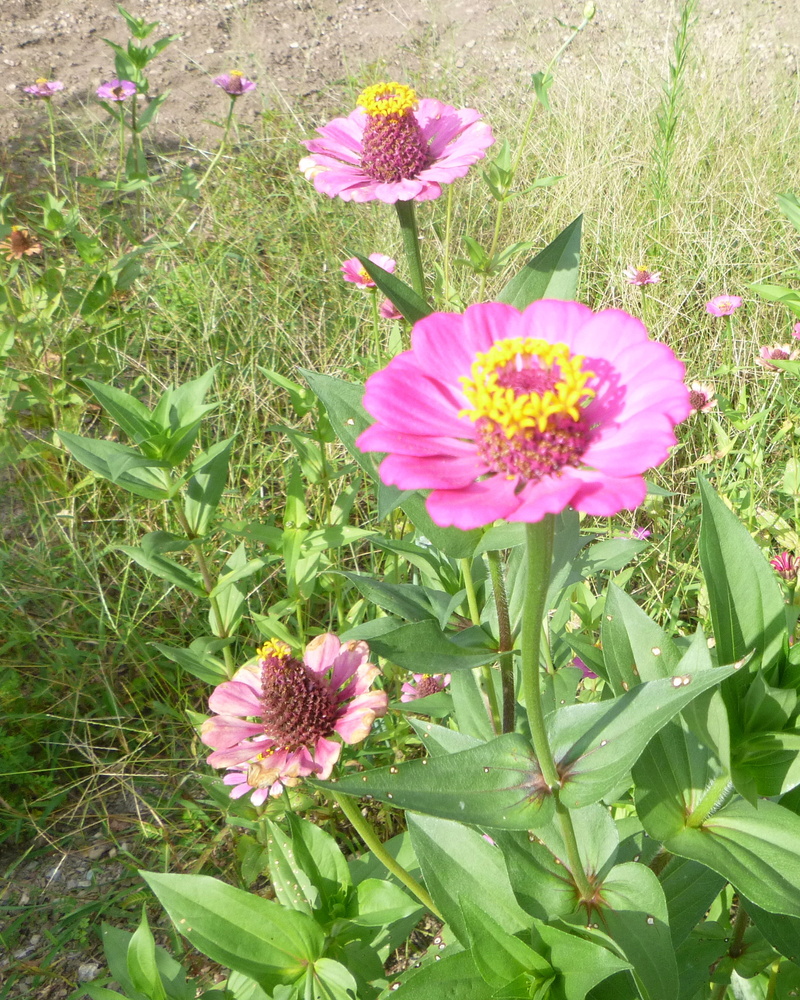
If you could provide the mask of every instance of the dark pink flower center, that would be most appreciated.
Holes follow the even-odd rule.
[[[363,136],[363,151],[361,167],[373,179],[386,183],[396,182],[416,177],[429,163],[429,153],[418,123],[411,108],[399,113],[368,116]]]
[[[689,394],[689,399],[692,410],[696,411],[700,411],[709,403],[709,397],[704,392],[692,389]]]
[[[536,482],[547,476],[558,472],[566,466],[579,467],[581,463],[581,456],[588,446],[591,438],[591,428],[585,420],[574,421],[568,416],[558,415],[550,418],[546,430],[542,431],[535,427],[524,428],[509,438],[501,427],[489,418],[481,417],[476,423],[476,439],[479,455],[494,472],[521,477],[529,482]]]
[[[262,704],[262,718],[265,734],[287,750],[295,750],[303,746],[313,746],[317,740],[331,734],[336,718],[336,703],[328,686],[301,662],[287,654],[267,651],[261,662]]]
[[[417,697],[421,698],[441,691],[444,687],[441,678],[433,675],[426,675],[416,684]]]

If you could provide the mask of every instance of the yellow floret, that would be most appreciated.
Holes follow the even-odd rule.
[[[406,85],[395,82],[381,82],[365,89],[359,96],[356,103],[372,116],[399,115],[414,108],[417,102],[417,97],[415,91]]]
[[[258,656],[264,659],[274,657],[280,659],[288,659],[291,655],[291,649],[286,643],[276,639],[272,639],[267,642],[257,649]]]

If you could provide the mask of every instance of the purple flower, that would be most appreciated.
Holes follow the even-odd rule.
[[[367,88],[358,98],[358,108],[345,118],[337,118],[317,130],[320,137],[304,142],[311,154],[300,161],[300,169],[320,193],[354,202],[377,200],[391,204],[401,201],[421,201],[435,199],[442,194],[442,185],[465,175],[474,163],[485,156],[485,151],[494,141],[491,130],[476,110],[458,109],[434,99],[419,99],[411,88],[402,84],[383,82]]]
[[[391,301],[390,299],[384,298],[380,304],[379,309],[379,314],[382,318],[394,320],[402,319],[403,315]]]
[[[651,536],[651,532],[649,529],[642,527],[634,527],[630,534],[630,538],[636,540],[646,540]]]
[[[53,94],[64,89],[64,84],[60,81],[49,81],[44,78],[38,78],[33,85],[23,88],[24,91],[38,98],[49,99],[53,96]]]
[[[651,271],[644,267],[628,267],[625,272],[625,276],[628,283],[633,285],[642,286],[659,283],[661,280],[660,272]]]
[[[774,361],[780,361],[795,360],[798,355],[798,351],[793,351],[791,345],[787,344],[782,345],[778,344],[761,347],[759,354],[756,358],[756,362],[761,366],[775,370],[779,367],[771,363]]]
[[[575,667],[581,671],[584,679],[591,679],[596,678],[599,676],[589,668],[580,657],[576,656],[572,662],[572,666]]]
[[[222,88],[226,93],[235,98],[240,96],[255,89],[257,85],[255,82],[248,79],[239,71],[234,70],[213,78],[213,83]]]
[[[743,303],[742,297],[736,296],[721,295],[714,298],[706,303],[706,311],[712,315],[719,317],[731,316]]]
[[[354,257],[343,262],[340,269],[346,282],[355,283],[361,290],[374,289],[376,285],[358,259]],[[368,259],[389,273],[395,272],[396,261],[386,255],[378,253],[369,254]]]
[[[433,674],[413,673],[413,682],[406,682],[402,685],[401,702],[409,702],[443,691],[446,685],[450,684],[451,674]]]
[[[97,96],[102,100],[121,102],[134,95],[137,91],[136,83],[126,80],[114,79],[101,85],[96,92]]]
[[[800,563],[792,553],[785,551],[770,560],[770,564],[775,570],[778,575],[788,583],[793,584],[797,583],[798,570],[800,567]]]

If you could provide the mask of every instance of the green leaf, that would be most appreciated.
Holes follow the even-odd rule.
[[[547,792],[529,743],[520,734],[506,734],[485,744],[457,753],[420,759],[340,777],[335,786],[337,791],[356,796],[371,796],[399,807],[430,815],[498,829],[532,829],[545,824],[553,813],[552,798]]]
[[[452,674],[450,688],[458,729],[461,734],[476,737],[482,741],[487,741],[493,738],[494,732],[480,683],[473,671],[457,671]]]
[[[800,967],[800,918],[770,913],[762,909],[746,899],[744,903],[745,908],[752,921],[770,944],[782,955]]]
[[[349,919],[360,926],[373,927],[382,927],[404,919],[413,914],[421,916],[423,912],[421,905],[395,884],[381,879],[369,878],[358,883],[356,897],[356,912],[350,914]]]
[[[497,661],[497,650],[488,649],[482,644],[471,647],[458,644],[447,637],[458,633],[444,633],[436,621],[428,620],[409,623],[370,639],[370,647],[372,651],[405,669],[427,674],[444,673],[472,668]]]
[[[500,928],[496,923],[472,897],[466,896],[461,899],[462,912],[470,943],[470,952],[478,970],[488,984],[496,988],[504,986],[524,973],[531,972],[544,979],[551,978],[554,974],[551,965],[523,941]]]
[[[534,938],[538,937],[547,950],[542,952],[551,964],[560,974],[557,984],[561,989],[554,995],[565,1000],[583,1000],[594,986],[616,973],[630,968],[630,964],[613,950],[614,944],[600,931],[593,932],[593,939],[535,921],[534,926]]]
[[[303,976],[308,965],[322,956],[325,938],[320,927],[306,914],[286,909],[278,904],[227,885],[207,876],[167,874],[140,872],[169,915],[176,927],[194,947],[219,964],[250,977],[266,990],[283,983],[293,983]]]
[[[76,460],[95,473],[132,493],[150,499],[161,500],[169,498],[170,492],[166,484],[169,478],[161,471],[169,468],[169,463],[148,458],[131,448],[118,443],[102,439],[85,438],[60,430],[56,433],[62,443]]]
[[[103,408],[132,440],[139,445],[158,433],[158,426],[152,421],[150,412],[145,405],[133,396],[112,386],[107,386],[85,377],[82,382],[87,386]]]
[[[736,666],[726,666],[642,683],[622,696],[607,701],[569,706],[554,713],[547,719],[552,749],[563,777],[562,800],[568,808],[575,809],[598,801],[618,786],[655,734],[697,696],[734,674]]]
[[[798,845],[800,841],[800,817],[770,800],[760,800],[757,807],[741,799],[735,799],[708,818],[699,829],[685,828],[664,840],[664,846],[669,852],[698,861],[717,872],[733,884],[738,891],[766,911],[800,917],[800,865],[798,861]]]
[[[146,906],[143,906],[140,924],[131,938],[127,953],[127,967],[130,980],[135,989],[144,994],[151,1000],[166,1000],[166,992],[156,965],[155,942],[147,921]]]
[[[745,527],[714,491],[703,477],[698,477],[703,506],[699,554],[707,589],[719,661],[729,664],[754,652],[747,669],[733,687],[730,701],[735,702],[747,681],[747,676],[769,666],[782,656],[786,639],[786,619],[782,593],[775,574]]]
[[[687,939],[694,928],[703,918],[726,882],[719,874],[696,862],[683,858],[671,857],[659,878],[666,900],[673,945],[677,948]]]
[[[311,915],[314,909],[319,908],[321,900],[319,892],[294,856],[292,840],[281,829],[278,825],[268,820],[267,825],[270,834],[267,841],[270,880],[275,890],[276,899],[283,907]]]
[[[471,955],[467,952],[445,954],[440,960],[403,976],[401,990],[404,1000],[492,1000],[493,991],[479,973]]]
[[[516,902],[500,850],[486,841],[479,832],[460,823],[410,813],[407,817],[409,831],[422,872],[426,887],[460,942],[467,946],[470,940],[460,901],[467,899],[479,901],[481,908],[498,927],[512,935],[530,927],[530,918]]]
[[[396,615],[408,622],[419,622],[427,620],[438,620],[442,601],[438,601],[436,606],[432,605],[429,595],[435,593],[415,584],[393,584],[378,578],[344,571],[340,573],[353,583],[367,600],[391,614]],[[435,592],[437,597],[441,596],[445,603],[449,603],[450,595],[440,592]]]
[[[644,681],[651,681],[671,676],[677,670],[680,654],[672,641],[654,621],[621,589],[610,583],[608,589],[601,627],[601,639],[607,675],[615,694],[620,695]]]
[[[793,193],[785,193],[776,197],[782,212],[787,218],[798,232],[800,232],[800,203],[797,198]]]
[[[509,304],[522,311],[534,301],[545,298],[568,300],[574,300],[577,288],[582,220],[581,214],[546,247],[523,267],[520,272],[497,294],[496,300]]]
[[[354,254],[382,293],[389,298],[407,321],[413,324],[433,312],[432,307],[408,285],[394,275],[389,273],[374,262],[358,254]]]
[[[162,556],[149,553],[142,548],[131,546],[123,545],[117,547],[119,551],[124,552],[139,565],[173,585],[185,590],[199,597],[206,597],[206,591],[200,574]]]
[[[158,650],[190,674],[209,684],[216,685],[230,679],[224,663],[208,653],[201,654],[190,649],[184,649],[160,643],[152,643]]]
[[[227,480],[231,450],[234,438],[230,438],[217,443],[197,457],[190,468],[191,477],[188,482],[183,500],[184,513],[190,530],[194,536],[200,537],[206,534],[219,503]]]

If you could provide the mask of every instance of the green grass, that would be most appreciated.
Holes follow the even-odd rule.
[[[653,215],[652,182],[659,90],[652,76],[590,84],[565,71],[551,93],[553,113],[538,112],[523,152],[518,187],[522,191],[539,176],[565,175],[557,185],[510,202],[500,246],[528,239],[542,247],[580,212],[585,213],[580,298],[595,308],[618,307],[643,316],[656,337],[669,343],[686,363],[688,380],[712,380],[725,409],[765,416],[758,430],[738,430],[722,409],[687,421],[672,460],[652,477],[674,496],[649,499],[641,513],[616,518],[612,530],[627,531],[635,522],[653,528],[653,547],[630,581],[634,591],[658,617],[689,629],[703,606],[697,580],[695,474],[701,469],[743,511],[753,531],[763,527],[763,509],[790,518],[789,498],[776,493],[791,449],[780,380],[753,362],[760,345],[789,340],[791,321],[785,312],[746,294],[749,281],[788,281],[797,267],[797,235],[777,209],[775,194],[800,189],[800,166],[796,154],[797,82],[780,81],[765,98],[752,95],[744,72],[733,91],[716,88],[712,64],[694,53],[685,73],[656,228]],[[132,565],[116,548],[159,528],[175,529],[162,507],[129,496],[95,479],[48,444],[50,413],[37,409],[17,417],[13,441],[28,457],[2,471],[0,502],[5,539],[0,550],[0,652],[6,667],[0,688],[0,708],[8,714],[0,756],[0,809],[6,818],[4,841],[19,863],[35,835],[67,844],[76,826],[106,828],[116,798],[132,791],[141,801],[141,833],[159,841],[163,866],[219,865],[230,871],[230,859],[208,854],[209,834],[222,830],[222,812],[195,779],[208,773],[186,711],[204,712],[207,687],[158,654],[154,641],[183,646],[208,630],[206,608]],[[328,114],[299,107],[270,113],[223,160],[202,201],[172,218],[178,199],[165,191],[145,198],[145,215],[129,234],[157,232],[163,245],[149,254],[130,294],[115,305],[113,341],[95,326],[76,325],[69,335],[81,337],[97,379],[151,394],[217,366],[213,438],[237,437],[222,517],[281,522],[291,445],[275,424],[297,423],[286,396],[263,375],[266,368],[295,379],[300,366],[359,380],[376,367],[368,299],[341,282],[338,266],[352,252],[384,252],[402,258],[392,210],[379,204],[347,205],[319,196],[297,170],[301,140]],[[461,237],[468,232],[488,248],[495,218],[477,169],[454,187],[452,256],[462,256]],[[69,197],[80,204],[84,228],[121,251],[127,247],[96,190],[73,187]],[[531,94],[498,100],[484,88],[483,113],[514,148]],[[76,402],[60,402],[55,411],[63,429],[109,434],[71,370],[67,374]],[[440,257],[445,198],[419,207],[427,265]],[[284,596],[274,566],[251,582],[250,611],[261,612]],[[734,317],[732,342],[725,322],[706,315],[704,302],[723,291],[745,295],[747,303]],[[624,267],[642,263],[661,271],[663,280],[643,296],[623,279]],[[113,164],[114,137],[76,121],[73,129]],[[455,294],[466,303],[474,300],[480,279],[454,266]],[[351,107],[361,81],[352,81],[324,101],[332,113]],[[445,74],[435,96],[472,104],[455,74]],[[15,220],[35,228],[35,207],[19,186]],[[246,618],[235,652],[247,656],[260,636]],[[334,598],[319,594],[311,623],[323,628]],[[374,503],[362,496],[352,523],[375,521]],[[320,489],[309,491],[309,510],[318,513],[323,502]],[[796,421],[797,398],[787,380],[788,409]],[[55,329],[50,349],[58,352],[68,333]],[[67,268],[81,269],[75,252],[65,249]],[[503,285],[512,270],[489,283],[489,296]],[[218,536],[221,552],[234,548],[230,538]],[[347,482],[332,484],[334,498]]]

